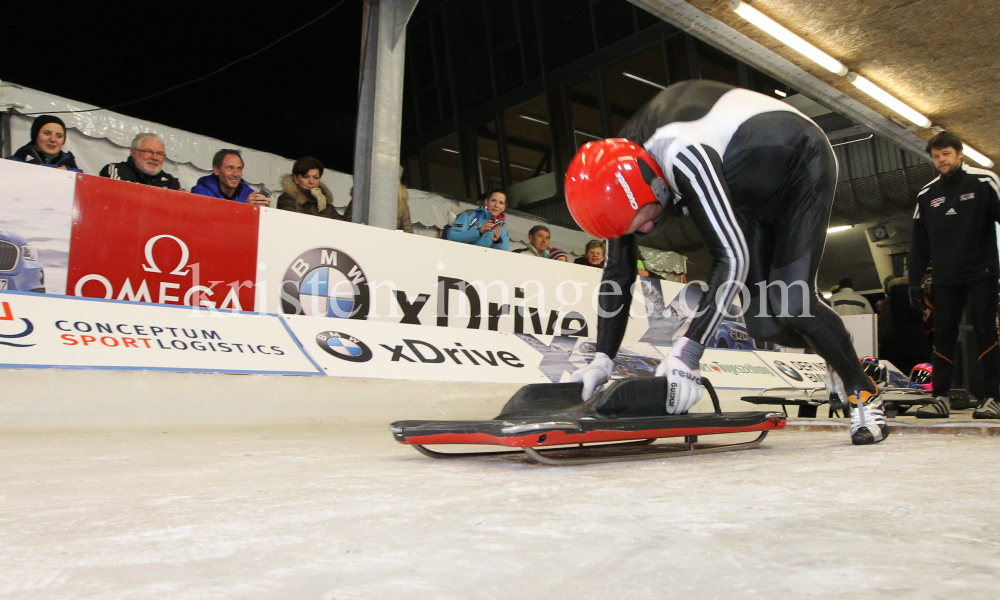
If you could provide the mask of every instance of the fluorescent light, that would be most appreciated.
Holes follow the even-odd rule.
[[[984,155],[967,145],[963,143],[963,154],[980,165],[986,168],[991,168],[994,166],[994,162]]]
[[[511,162],[510,165],[512,167],[530,171],[534,172],[535,169]],[[501,163],[497,160],[492,158],[481,156],[479,160],[487,161],[492,163],[499,164]]]
[[[550,122],[524,114],[520,114],[519,117],[526,120],[548,126]],[[578,130],[573,130],[578,134],[585,136],[590,137],[597,140],[604,139],[603,137],[592,134]]]
[[[774,92],[777,95],[783,98],[787,97],[787,93],[784,92],[780,90],[775,89]]]
[[[526,120],[538,123],[545,125],[549,125],[548,121],[540,119],[524,114],[520,114],[519,117]]]
[[[931,121],[925,116],[914,109],[908,106],[898,99],[857,73],[853,72],[848,74],[847,79],[859,89],[895,112],[903,116],[920,127],[926,128],[931,125]]]
[[[844,226],[839,226],[828,228],[827,233],[829,234],[838,232],[852,229],[853,226],[849,225]]]
[[[459,151],[449,148],[441,148],[442,151],[457,154],[459,154]]]
[[[662,85],[626,71],[622,71],[622,75],[629,78],[662,90],[666,90],[666,87]]]
[[[835,59],[758,11],[742,0],[730,0],[729,7],[740,16],[791,48],[833,73],[842,76],[848,73],[847,67]]]

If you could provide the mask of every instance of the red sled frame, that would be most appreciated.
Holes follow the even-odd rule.
[[[405,435],[404,422],[394,423],[390,428],[397,440],[432,458],[443,459],[496,456],[522,453],[543,464],[558,466],[655,459],[669,457],[717,453],[751,449],[760,446],[769,431],[785,427],[785,415],[777,412],[761,413],[722,413],[717,395],[710,382],[702,380],[713,402],[714,414],[618,419],[594,419],[534,421],[525,423],[505,422],[500,426],[498,435],[477,431],[435,433],[426,435]],[[756,438],[747,442],[718,445],[698,444],[699,436],[748,432],[760,432]],[[425,446],[438,444],[495,445],[517,448],[509,451],[464,452],[438,452]],[[701,420],[705,417],[717,421],[730,416],[736,418],[757,417],[755,424],[730,426],[723,424],[683,426],[680,422],[688,419]],[[684,444],[653,445],[658,439],[684,437]],[[581,427],[585,420],[588,427]]]

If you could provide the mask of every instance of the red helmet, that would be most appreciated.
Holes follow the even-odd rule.
[[[619,138],[590,142],[582,146],[569,165],[565,182],[565,193],[569,210],[577,223],[586,232],[598,239],[616,239],[625,234],[640,208],[657,200],[650,186],[655,176],[664,179],[661,169],[643,147],[628,140]]]

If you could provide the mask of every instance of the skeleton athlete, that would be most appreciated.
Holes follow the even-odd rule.
[[[793,347],[810,347],[828,362],[828,381],[852,406],[851,438],[854,444],[875,444],[889,434],[875,384],[862,371],[849,335],[839,317],[819,299],[814,282],[824,248],[837,179],[837,163],[828,139],[818,126],[787,103],[754,92],[711,81],[685,81],[664,89],[626,123],[618,138],[584,144],[568,168],[565,187],[568,206],[578,224],[591,236],[610,239],[600,298],[597,351],[589,365],[573,373],[573,381],[583,381],[585,399],[610,378],[613,360],[624,336],[637,268],[637,236],[646,235],[679,211],[690,215],[714,259],[705,291],[684,337],[676,341],[656,372],[668,378],[667,412],[685,414],[702,396],[699,363],[705,345],[742,289],[747,329],[755,339]]]

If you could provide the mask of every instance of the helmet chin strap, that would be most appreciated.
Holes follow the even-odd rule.
[[[650,185],[654,196],[660,204],[662,208],[666,211],[672,198],[672,194],[666,182],[661,178],[656,177]]]

